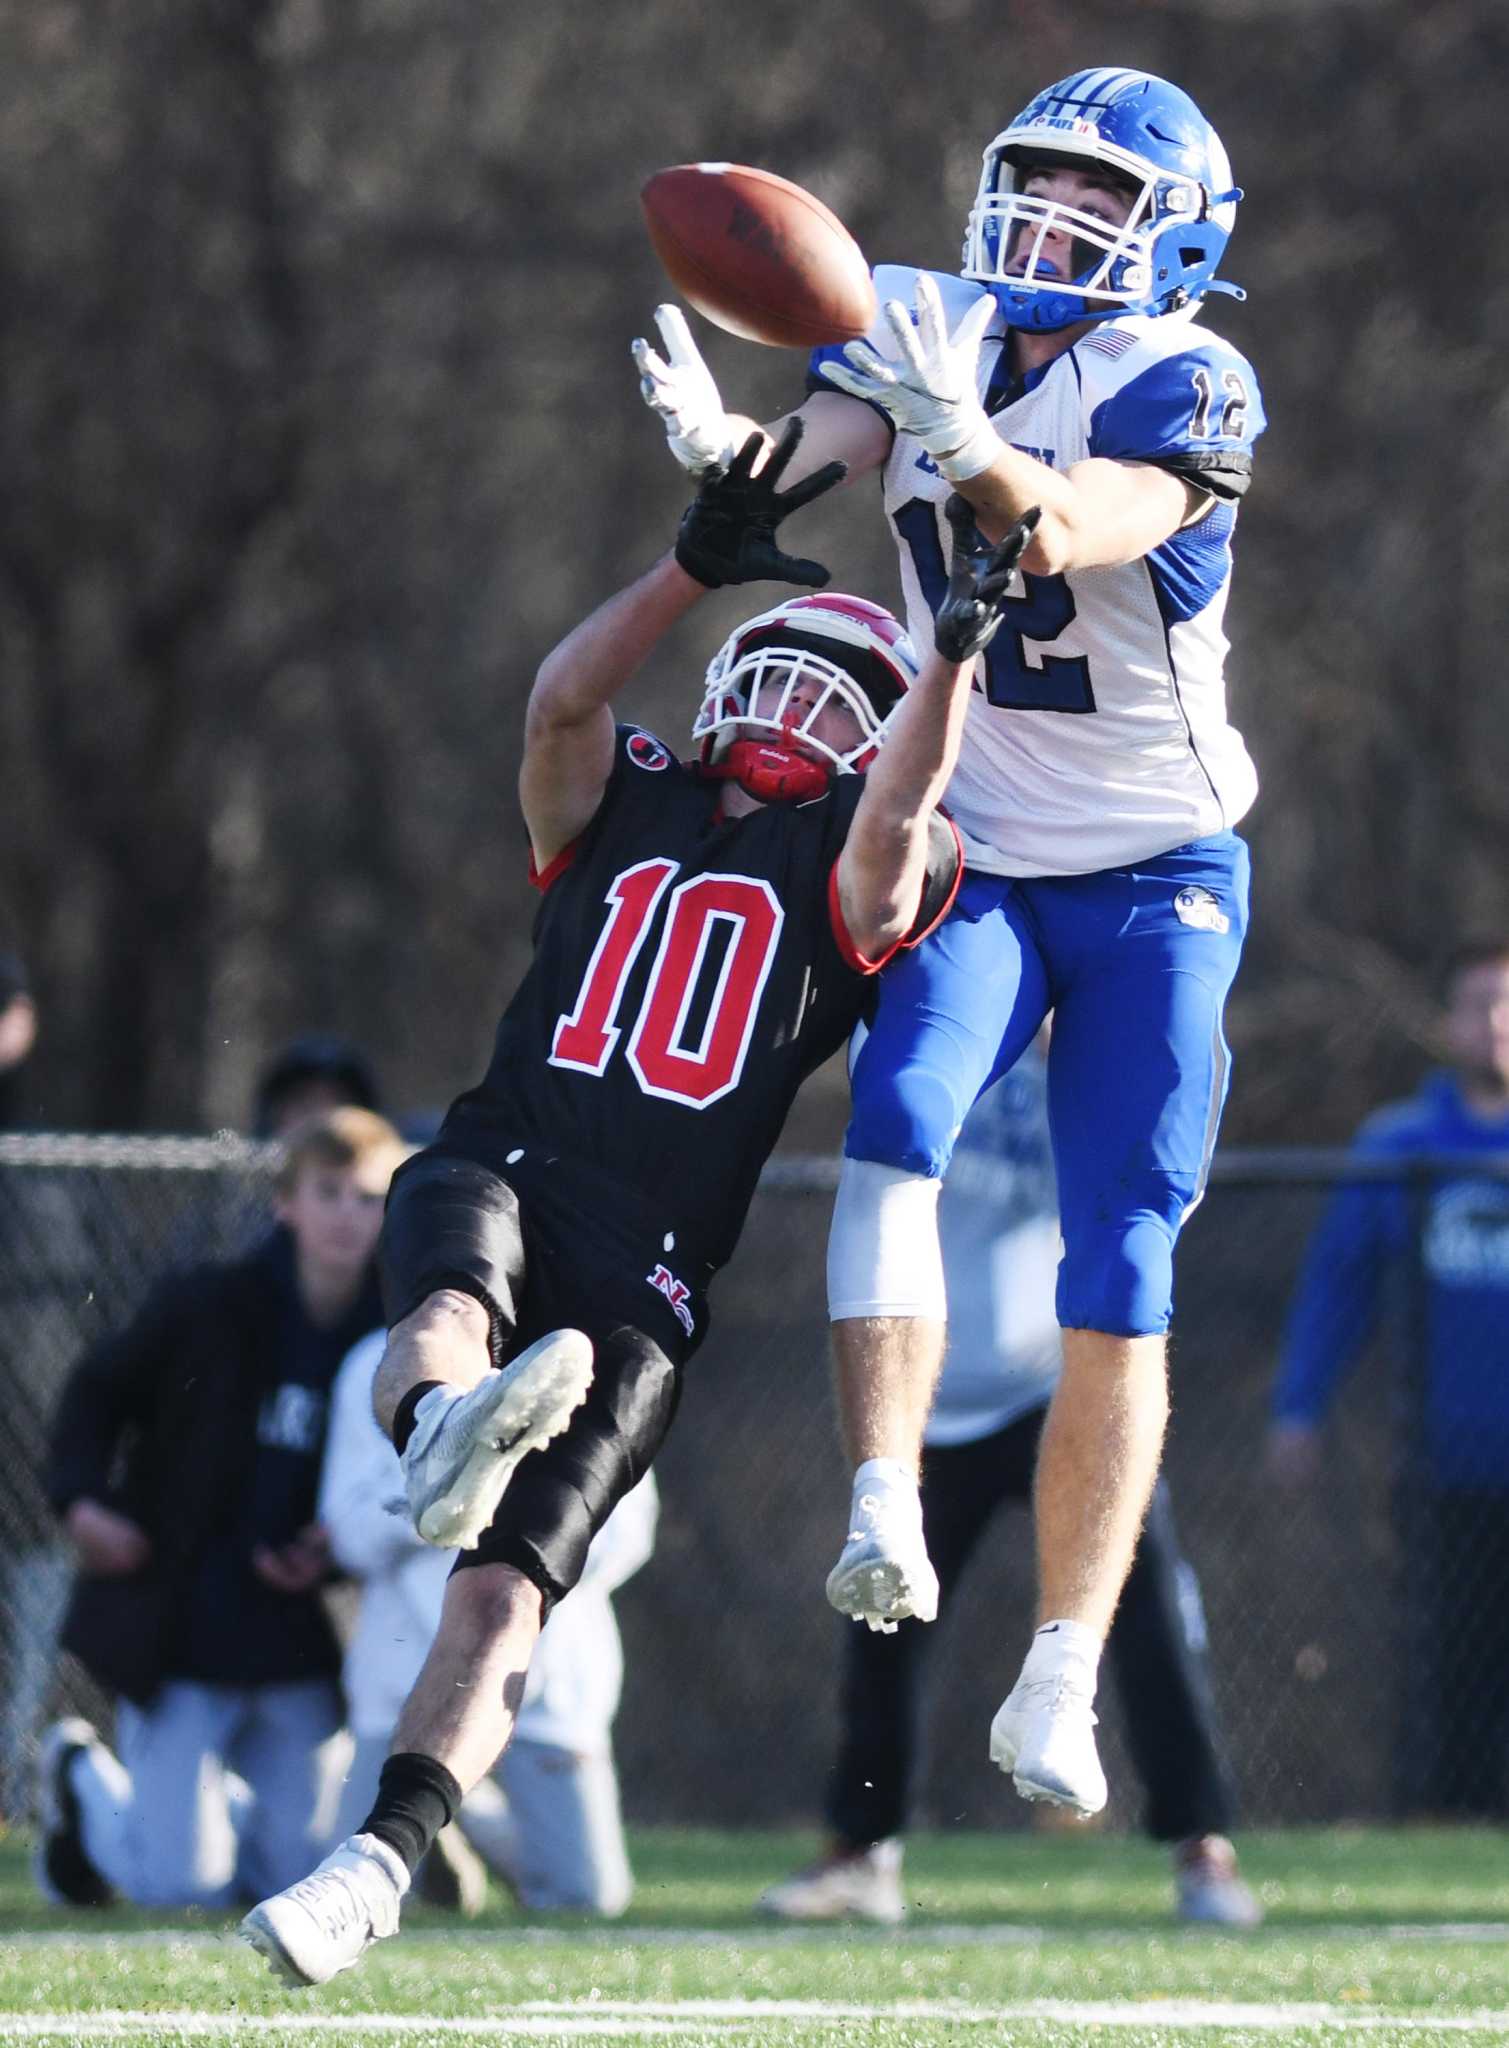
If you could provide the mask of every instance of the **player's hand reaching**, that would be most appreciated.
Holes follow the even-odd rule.
[[[696,498],[682,517],[675,548],[676,560],[689,575],[710,588],[773,579],[812,588],[826,586],[830,572],[818,562],[785,554],[776,543],[776,528],[785,517],[836,485],[847,474],[847,464],[833,460],[783,492],[777,486],[800,442],[804,423],[793,415],[760,469],[754,469],[766,439],[758,430],[750,435],[728,465],[706,473]]]
[[[646,404],[659,415],[665,425],[669,448],[681,466],[696,476],[714,467],[726,468],[734,458],[737,428],[725,410],[716,383],[693,339],[684,316],[675,304],[662,304],[654,313],[666,353],[662,357],[641,337],[631,343],[631,353],[640,375],[640,389]]]
[[[968,310],[950,339],[937,284],[925,273],[918,276],[915,292],[915,319],[899,301],[888,301],[883,310],[895,342],[895,354],[884,358],[865,341],[848,342],[844,350],[848,365],[825,361],[819,366],[824,377],[845,393],[881,406],[898,429],[917,438],[949,481],[963,482],[985,470],[1003,445],[990,426],[978,393],[977,360],[982,338],[996,305],[987,291]]]
[[[1040,518],[1040,507],[1030,508],[994,547],[979,533],[972,506],[956,492],[948,500],[944,509],[953,534],[952,560],[945,598],[936,615],[934,635],[936,650],[947,660],[958,665],[970,660],[990,642],[1000,624],[1014,572]]]

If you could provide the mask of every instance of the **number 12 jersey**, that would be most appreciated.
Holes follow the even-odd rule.
[[[1226,715],[1223,630],[1237,502],[1250,476],[1252,445],[1265,423],[1253,369],[1220,336],[1179,316],[1126,315],[1099,323],[1046,367],[1012,383],[1005,358],[1006,330],[997,315],[980,347],[979,388],[998,437],[1057,471],[1094,456],[1164,467],[1213,495],[1206,514],[1134,563],[1051,576],[1018,575],[996,639],[978,660],[963,748],[945,802],[961,833],[970,866],[1006,876],[1063,875],[1120,867],[1228,829],[1246,812],[1257,790],[1252,761]],[[942,509],[952,489],[915,438],[898,432],[883,471],[884,505],[899,547],[909,633],[925,646],[946,585],[949,536]],[[933,272],[951,333],[986,286]],[[918,272],[884,265],[874,274],[878,297],[911,305]],[[816,369],[828,349],[816,351],[810,389],[832,390]],[[879,327],[870,338],[884,353],[887,339]]]

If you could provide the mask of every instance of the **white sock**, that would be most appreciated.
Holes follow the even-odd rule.
[[[1069,1619],[1059,1619],[1043,1625],[1034,1633],[1022,1671],[1023,1680],[1032,1681],[1054,1676],[1072,1669],[1093,1694],[1103,1644],[1096,1632],[1085,1625]]]

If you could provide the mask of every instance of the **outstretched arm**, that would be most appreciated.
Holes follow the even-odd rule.
[[[764,437],[753,433],[727,467],[709,470],[681,523],[674,552],[590,614],[544,660],[531,690],[519,789],[536,868],[540,873],[584,830],[600,804],[612,768],[615,727],[611,703],[670,627],[688,613],[711,587],[772,579],[818,588],[829,579],[821,564],[782,552],[775,537],[779,522],[842,479],[843,465],[832,463],[783,490],[783,474],[802,437],[801,422],[793,421],[758,470]]]
[[[640,337],[630,345],[645,402],[662,421],[672,456],[695,477],[713,466],[725,465],[751,432],[760,432],[768,442],[778,441],[795,417],[806,430],[800,447],[787,472],[789,481],[797,484],[835,459],[844,463],[850,480],[872,472],[884,462],[891,444],[891,430],[869,404],[859,404],[837,391],[812,393],[798,410],[760,429],[750,417],[726,412],[718,387],[678,306],[664,303],[655,310],[663,354]]]
[[[691,577],[670,553],[637,580],[599,606],[552,650],[538,671],[528,702],[519,790],[536,869],[541,872],[584,830],[598,808],[612,768],[615,726],[611,703],[666,632],[707,594],[708,586]]]
[[[953,533],[953,556],[948,589],[935,621],[935,646],[895,715],[865,781],[865,788],[838,865],[839,901],[848,935],[865,960],[879,962],[913,931],[926,883],[930,820],[954,768],[967,709],[974,659],[995,634],[1013,576],[1038,520],[1036,508],[1029,510],[994,549],[980,538],[969,504],[956,494],[945,507]]]

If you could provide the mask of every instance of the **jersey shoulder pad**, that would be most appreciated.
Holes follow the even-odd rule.
[[[938,290],[948,328],[951,333],[967,311],[982,297],[991,296],[986,286],[953,273],[930,271],[917,266],[884,264],[876,266],[872,274],[879,308],[878,316],[868,338],[873,342],[890,341],[890,328],[884,317],[884,308],[888,301],[898,301],[909,313],[913,309],[918,280],[925,276],[930,278]],[[998,311],[993,325],[987,332],[999,330],[1002,324]]]
[[[881,356],[893,357],[896,345],[884,310],[888,302],[898,302],[910,313],[914,305],[917,280],[924,275],[931,277],[939,292],[948,331],[952,333],[968,310],[981,296],[989,296],[986,287],[955,274],[927,271],[914,265],[880,264],[871,271],[877,298],[877,316],[864,338]],[[807,391],[834,389],[822,375],[819,366],[824,361],[845,362],[844,342],[815,347],[809,359]],[[998,311],[986,330],[987,336],[1005,331]]]
[[[1171,333],[1156,333],[1162,322],[1141,319],[1107,324],[1126,331],[1120,352],[1113,357],[1102,348],[1083,356],[1091,337],[1077,346],[1090,454],[1109,458],[1154,459],[1166,455],[1247,454],[1267,423],[1256,376],[1241,354],[1209,331],[1176,322]]]
[[[542,893],[548,893],[556,877],[567,867],[580,867],[581,857],[599,844],[604,834],[610,834],[629,815],[658,816],[665,808],[671,788],[685,788],[696,771],[678,759],[670,747],[646,728],[618,721],[616,725],[612,766],[596,810],[568,849],[564,849],[542,874],[536,873],[531,859],[531,878]]]
[[[841,843],[846,838],[864,792],[864,780],[861,774],[846,773],[832,776],[823,795],[809,804],[797,807],[798,812],[809,810],[821,818],[823,829]]]

